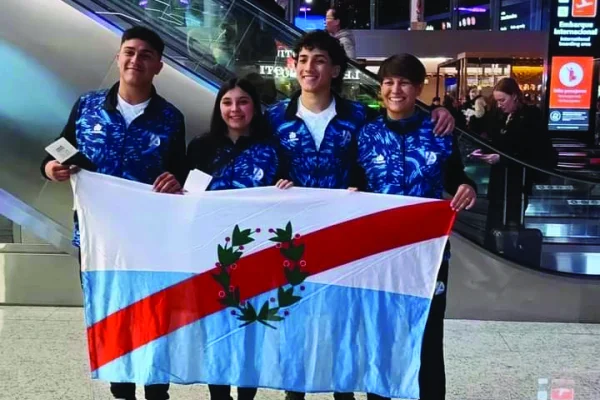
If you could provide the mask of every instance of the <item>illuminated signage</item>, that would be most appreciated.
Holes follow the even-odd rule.
[[[567,130],[572,131],[587,130],[589,126],[589,112],[592,96],[592,87],[594,67],[593,57],[553,57],[549,97],[549,130]]]
[[[594,123],[594,118],[590,118],[593,100],[597,94],[597,90],[594,86],[594,58],[600,53],[599,26],[597,18],[598,0],[552,0],[550,32],[548,57],[549,67],[549,88],[547,92],[548,118],[548,129],[554,131],[581,132],[590,131]]]

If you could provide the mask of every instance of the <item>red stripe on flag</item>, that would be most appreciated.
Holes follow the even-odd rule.
[[[180,328],[225,308],[218,300],[218,292],[222,289],[212,276],[216,269],[212,269],[153,294],[118,311],[89,327],[87,331],[91,368],[95,370],[122,356]],[[447,235],[451,232],[455,215],[447,201],[439,201],[401,207],[364,216],[312,232],[301,238],[300,242],[305,244],[306,271],[314,275],[359,259],[407,245]],[[282,265],[284,259],[274,246],[239,259],[237,268],[232,274],[232,284],[240,287],[242,299],[249,299],[287,284]]]

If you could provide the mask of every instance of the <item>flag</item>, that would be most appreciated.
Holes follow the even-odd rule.
[[[285,191],[271,187],[173,195],[154,193],[148,185],[84,171],[73,177],[75,205],[80,222],[84,303],[92,378],[115,382],[192,384],[205,383],[311,392],[368,392],[396,398],[418,398],[418,378],[422,337],[444,249],[455,216],[447,201],[323,189],[293,188]]]

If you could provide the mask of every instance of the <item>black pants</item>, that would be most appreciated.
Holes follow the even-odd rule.
[[[421,365],[419,376],[420,400],[445,400],[446,388],[446,384],[445,367],[443,345],[444,329],[444,320],[447,298],[448,275],[449,261],[444,261],[441,265],[437,280],[436,293],[433,298],[424,333],[421,355]],[[334,400],[354,400],[354,393],[334,393]],[[286,392],[286,400],[304,400],[304,393],[294,392]],[[367,400],[389,400],[389,399],[375,394],[367,393]]]
[[[110,390],[115,399],[134,400],[136,399],[135,393],[136,387],[135,383],[111,383]],[[145,397],[148,400],[165,400],[169,399],[168,389],[169,391],[169,384],[156,384],[152,385],[148,385],[144,387]]]
[[[229,385],[212,385],[208,385],[211,400],[233,400],[230,394],[231,388]],[[238,400],[253,400],[257,392],[257,388],[250,388],[238,387]]]

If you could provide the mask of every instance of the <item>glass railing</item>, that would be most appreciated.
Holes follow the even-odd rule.
[[[460,147],[467,173],[477,185],[479,199],[474,209],[460,214],[455,227],[455,231],[492,252],[522,265],[560,273],[600,276],[600,228],[597,222],[600,218],[600,182],[578,179],[538,168],[534,165],[528,165],[521,160],[512,159],[509,154],[502,154],[490,146],[487,142],[467,133],[458,133]],[[497,154],[501,155],[499,164],[491,165],[471,154],[477,150],[485,154]]]

